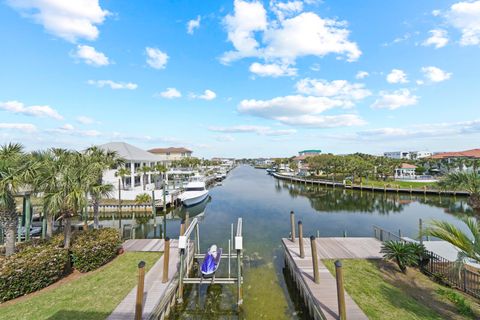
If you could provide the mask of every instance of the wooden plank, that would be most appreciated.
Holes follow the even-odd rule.
[[[304,242],[305,250],[305,258],[299,258],[298,239],[295,243],[288,239],[283,238],[282,242],[286,251],[286,256],[294,265],[294,275],[299,276],[305,287],[304,292],[320,311],[325,319],[339,319],[335,278],[329,271],[319,257],[319,262],[320,284],[315,284],[313,277],[313,265],[311,259],[311,248],[309,240]],[[335,258],[336,253],[343,256],[343,257],[370,256],[378,245],[369,238],[337,238],[320,238],[316,241],[328,239],[317,244],[317,250],[322,257]],[[347,293],[345,293],[346,309],[348,319],[368,319],[364,313]],[[357,255],[355,247],[367,246],[362,250]]]
[[[162,239],[131,239],[126,241],[122,244],[124,251],[130,251],[151,252],[162,252],[164,249],[164,240]]]
[[[170,248],[169,269],[169,281],[166,283],[162,283],[163,265],[163,256],[154,264],[145,277],[144,296],[144,305],[142,317],[144,319],[149,319],[155,311],[170,290],[174,290],[176,287],[179,257],[178,242],[177,240],[171,240]],[[135,311],[135,306],[137,286],[136,285],[120,303],[110,315],[107,319],[110,320],[129,320],[134,319]]]

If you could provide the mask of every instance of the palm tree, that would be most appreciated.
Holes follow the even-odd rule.
[[[121,168],[118,168],[116,173],[115,174],[116,176],[121,178],[122,186],[123,189],[125,189],[125,179],[123,178],[130,176],[131,172],[130,170],[124,167],[119,167]]]
[[[15,197],[20,190],[28,185],[28,182],[32,180],[36,172],[36,165],[31,158],[24,154],[22,144],[11,143],[0,147],[0,224],[5,231],[6,235],[6,257],[15,253],[15,241],[18,219]]]
[[[480,209],[480,175],[476,172],[453,172],[455,173],[448,174],[443,180],[439,182],[439,185],[444,188],[450,188],[456,190],[464,190],[470,193],[470,196],[468,202],[471,207],[475,209]]]
[[[468,228],[470,232],[470,236],[452,224],[444,221],[440,221],[436,220],[432,221],[430,226],[426,230],[427,234],[448,242],[455,246],[461,250],[458,254],[458,260],[463,262],[464,258],[469,258],[474,260],[478,263],[480,263],[480,225],[475,218],[462,218],[462,220]]]
[[[400,241],[390,241],[385,242],[382,246],[381,251],[384,255],[383,254],[384,259],[390,260],[394,260],[397,264],[400,270],[405,274],[408,266],[416,265],[418,263],[418,259],[416,247],[411,244],[413,243],[407,243]]]
[[[151,202],[152,200],[151,196],[149,194],[145,193],[141,194],[138,194],[135,199],[135,203],[138,205],[143,205],[145,206],[145,210],[146,212],[146,208],[147,204]]]
[[[99,226],[99,204],[101,199],[110,197],[114,187],[110,184],[104,184],[102,180],[103,174],[106,170],[116,168],[124,164],[124,159],[120,158],[116,152],[110,151],[106,151],[100,148],[94,146],[87,149],[84,154],[85,162],[89,172],[90,172],[87,189],[88,194],[91,196],[93,202],[94,216],[94,226],[97,230]]]
[[[146,188],[146,180],[147,174],[151,172],[153,170],[149,167],[144,165],[138,169],[138,172],[142,174],[143,176],[143,190],[147,189]]]
[[[92,174],[91,167],[82,154],[78,152],[61,149],[52,149],[46,157],[51,166],[42,165],[42,169],[39,173],[35,183],[38,189],[42,191],[44,195],[44,202],[50,213],[57,213],[64,222],[64,247],[69,249],[71,238],[71,218],[87,205],[87,199],[85,196],[92,180]]]

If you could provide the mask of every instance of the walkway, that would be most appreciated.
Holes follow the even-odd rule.
[[[152,267],[145,276],[144,295],[144,304],[142,319],[151,319],[156,318],[161,311],[165,309],[165,305],[174,299],[177,286],[177,266],[179,259],[178,240],[171,240],[170,245],[169,276],[169,281],[166,283],[162,283],[163,266],[164,256],[161,257]],[[115,309],[107,319],[110,320],[129,320],[134,319],[135,313],[135,307],[137,287],[136,285],[119,305]],[[155,239],[140,239],[138,240],[129,240],[124,243],[124,249],[127,251],[163,251],[163,240]]]
[[[303,282],[300,287],[304,289],[307,300],[313,301],[313,308],[322,315],[316,318],[322,317],[325,319],[339,319],[336,286],[336,280],[323,263],[321,259],[345,259],[349,258],[364,259],[372,259],[381,258],[380,250],[381,246],[381,242],[374,238],[320,238],[316,239],[319,259],[320,284],[316,284],[314,281],[310,240],[306,237],[304,240],[305,258],[300,258],[298,239],[294,243],[289,239],[283,238],[282,242],[286,251],[287,263],[292,263],[293,275],[301,275],[297,281]],[[368,319],[364,313],[345,291],[346,311],[347,319]]]

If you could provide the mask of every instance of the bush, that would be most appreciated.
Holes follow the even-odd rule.
[[[55,245],[55,242],[36,244],[30,247],[23,247],[21,251],[14,255],[0,260],[0,301],[3,302],[35,291],[43,288],[55,282],[64,276],[69,259],[68,251]]]
[[[74,268],[82,272],[87,272],[95,269],[105,264],[111,260],[116,256],[121,245],[121,240],[117,230],[109,228],[94,230],[79,233],[75,235],[72,241],[71,252],[73,264]]]

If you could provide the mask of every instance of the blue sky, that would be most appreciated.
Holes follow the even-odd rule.
[[[226,156],[245,157],[294,155],[299,150],[313,148],[335,153],[365,152],[375,154],[403,149],[439,151],[458,150],[480,147],[480,80],[480,1],[327,1],[188,1],[9,0],[0,2],[0,40],[2,44],[0,67],[0,142],[20,141],[30,150],[52,147],[82,148],[90,145],[112,141],[125,141],[143,148],[170,146],[187,146],[199,157]]]

